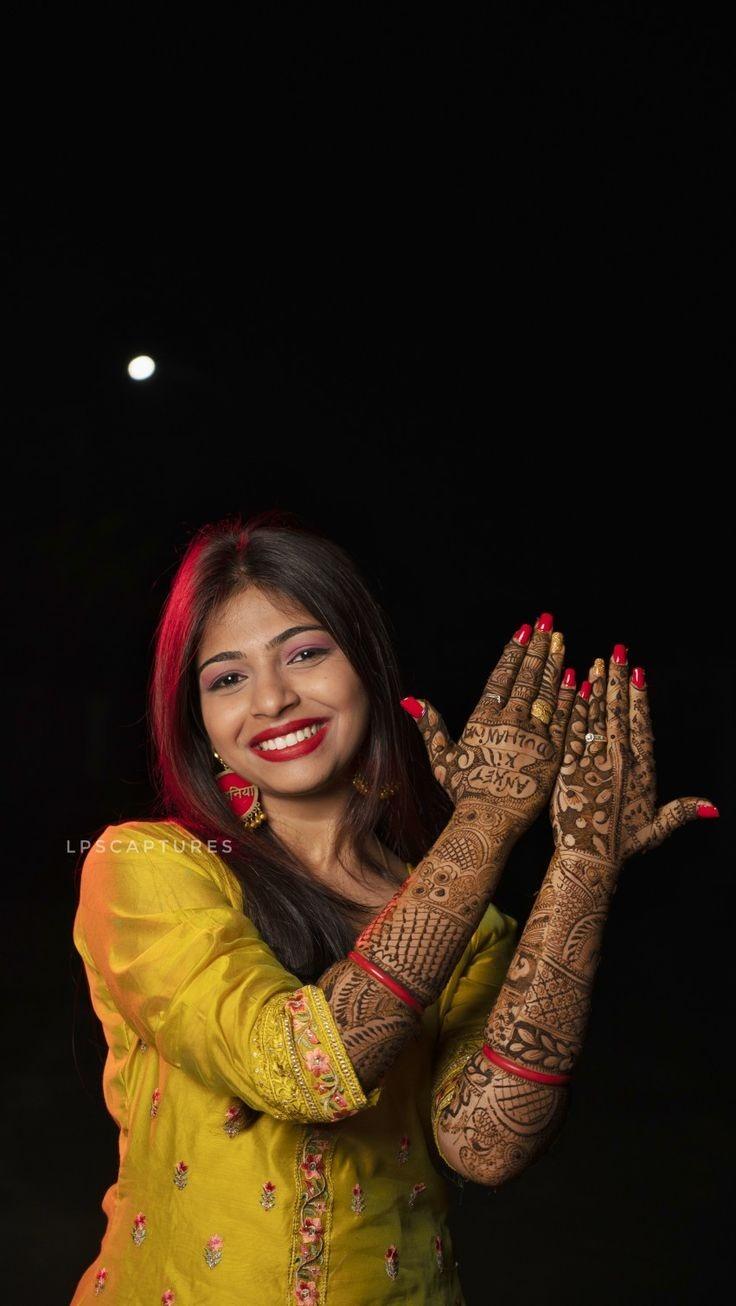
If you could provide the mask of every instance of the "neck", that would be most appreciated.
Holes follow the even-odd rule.
[[[342,850],[342,866],[337,857],[337,832],[354,791],[351,783],[347,782],[327,791],[310,795],[261,794],[261,801],[266,811],[270,829],[277,838],[306,864],[314,875],[325,879],[334,886],[340,877],[345,877],[345,866],[357,869],[355,850],[346,844]],[[380,842],[375,838],[375,853],[383,861]]]

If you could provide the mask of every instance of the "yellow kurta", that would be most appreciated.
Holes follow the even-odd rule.
[[[285,970],[244,912],[241,886],[224,861],[172,821],[110,825],[85,858],[73,935],[109,1048],[102,1081],[105,1102],[119,1129],[119,1174],[101,1200],[107,1223],[99,1253],[80,1279],[70,1306],[105,1300],[117,1306],[242,1306],[247,1302],[278,1306],[380,1306],[389,1303],[464,1304],[447,1218],[451,1191],[437,1143],[436,1120],[468,1055],[479,1046],[483,1026],[514,952],[517,922],[490,904],[438,1000],[424,1011],[418,1038],[408,1044],[377,1087],[364,1094],[323,991]],[[237,1099],[261,1113],[250,1124]]]

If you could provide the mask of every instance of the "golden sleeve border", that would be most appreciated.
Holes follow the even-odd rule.
[[[447,1049],[436,1066],[433,1078],[433,1086],[431,1120],[435,1144],[441,1157],[449,1165],[447,1159],[441,1151],[438,1134],[439,1124],[442,1114],[453,1098],[459,1076],[468,1060],[479,1051],[483,1041],[483,1025],[476,1034],[467,1036]]]
[[[277,1118],[303,1122],[318,1121],[334,1122],[377,1103],[383,1086],[377,1085],[366,1095],[346,1051],[343,1041],[324,992],[315,985],[305,985],[289,994],[277,994],[267,1002],[257,1016],[251,1035],[251,1052],[254,1080],[263,1097],[270,1105],[270,1113]]]

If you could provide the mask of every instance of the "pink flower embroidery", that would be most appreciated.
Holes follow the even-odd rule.
[[[180,1190],[185,1188],[187,1184],[189,1175],[189,1167],[184,1161],[179,1161],[174,1168],[173,1182]]]
[[[265,1210],[271,1209],[275,1204],[275,1195],[276,1187],[270,1179],[262,1185],[262,1191],[260,1197],[260,1203]]]
[[[217,1235],[213,1235],[208,1240],[204,1250],[204,1257],[209,1268],[213,1268],[218,1265],[222,1257],[223,1239]]]
[[[95,1295],[97,1295],[105,1289],[108,1275],[108,1271],[106,1267],[102,1267],[97,1273],[95,1279]]]
[[[357,1182],[352,1189],[352,1195],[351,1208],[354,1213],[362,1213],[364,1210],[365,1202],[361,1185]]]
[[[135,1245],[140,1245],[144,1240],[147,1235],[146,1218],[144,1213],[140,1212],[135,1216],[131,1232],[131,1235]]]
[[[150,1117],[156,1117],[158,1113],[158,1107],[161,1096],[160,1090],[157,1087],[152,1094],[152,1100],[150,1110]]]
[[[161,1306],[174,1306],[176,1298],[174,1291],[171,1288],[164,1291],[161,1297]]]
[[[423,1182],[418,1182],[412,1188],[408,1200],[409,1207],[413,1207],[417,1196],[426,1189],[427,1185]]]
[[[318,1291],[315,1283],[306,1280],[298,1279],[295,1291],[295,1300],[303,1306],[317,1306],[319,1298]]]
[[[386,1272],[390,1278],[395,1279],[397,1276],[399,1268],[399,1255],[397,1247],[392,1244],[386,1250],[384,1259]]]
[[[404,1135],[401,1139],[398,1154],[398,1160],[403,1163],[408,1160],[410,1148],[410,1141],[408,1136]]]
[[[328,1058],[321,1049],[306,1053],[305,1060],[308,1067],[316,1077],[326,1072],[330,1069],[330,1062]]]
[[[242,1104],[238,1102],[230,1106],[227,1110],[223,1128],[230,1138],[234,1137],[240,1132],[243,1127],[244,1121],[244,1114]]]
[[[442,1240],[439,1234],[435,1234],[433,1239],[436,1259],[439,1270],[442,1271],[444,1267],[444,1260]]]

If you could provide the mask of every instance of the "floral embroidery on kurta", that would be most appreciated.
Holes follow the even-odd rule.
[[[174,1306],[176,1295],[172,1289],[166,1289],[161,1296],[161,1306]]]
[[[189,1167],[184,1161],[179,1161],[174,1168],[173,1183],[180,1189],[184,1189],[187,1184],[189,1176]]]
[[[151,1101],[150,1114],[151,1117],[156,1117],[158,1113],[158,1109],[161,1096],[161,1092],[157,1087],[153,1092]]]
[[[384,1259],[386,1272],[390,1278],[394,1279],[397,1277],[399,1268],[399,1255],[397,1247],[392,1244],[386,1250]]]
[[[143,1053],[148,1050],[148,1044],[141,1038],[139,1041],[139,1051]]]
[[[330,1122],[352,1115],[377,1101],[381,1091],[379,1085],[365,1095],[346,1050],[325,995],[319,987],[307,985],[288,994],[277,994],[262,1006],[254,1022],[250,1038],[250,1052],[255,1082],[261,1096],[271,1104],[269,1113],[279,1119],[288,1119],[300,1122],[324,1120]]]
[[[303,1060],[314,1078],[316,1089],[320,1096],[325,1097],[334,1115],[347,1113],[350,1109],[349,1105],[341,1091],[339,1081],[331,1061],[320,1044],[319,1036],[312,1025],[309,1009],[302,990],[297,990],[291,998],[286,999],[286,1009],[291,1013],[295,1042],[302,1054]]]
[[[136,1245],[140,1245],[144,1240],[147,1235],[147,1218],[144,1213],[140,1212],[134,1218],[131,1234],[132,1239]]]
[[[262,1189],[260,1197],[260,1203],[265,1210],[271,1210],[275,1204],[275,1184],[269,1180],[262,1185]]]
[[[425,1182],[419,1182],[413,1186],[410,1192],[408,1200],[408,1205],[413,1208],[417,1197],[420,1193],[426,1190],[427,1186]]]
[[[408,1160],[410,1148],[410,1141],[408,1136],[404,1135],[401,1139],[398,1154],[398,1160],[403,1163]]]
[[[222,1258],[223,1239],[218,1235],[213,1235],[208,1240],[204,1250],[204,1258],[207,1264],[211,1268],[216,1267],[220,1262]]]
[[[95,1279],[95,1288],[94,1286],[95,1295],[97,1295],[105,1289],[108,1275],[107,1267],[102,1267],[97,1273]]]
[[[352,1190],[351,1210],[356,1213],[361,1213],[364,1211],[365,1201],[363,1194],[363,1190],[360,1184],[356,1183]]]
[[[326,1155],[335,1141],[327,1134],[315,1128],[307,1131],[302,1146],[298,1170],[302,1187],[297,1210],[294,1238],[298,1243],[298,1250],[293,1254],[292,1263],[294,1268],[293,1299],[302,1306],[318,1306],[323,1300],[321,1286],[326,1266],[326,1230],[331,1217],[332,1196],[329,1190],[326,1162]]]
[[[240,1132],[244,1126],[245,1118],[242,1102],[236,1101],[227,1110],[223,1125],[223,1129],[231,1138],[236,1136]]]
[[[444,1266],[444,1258],[442,1240],[440,1234],[435,1234],[433,1239],[435,1256],[439,1270],[443,1272]]]

